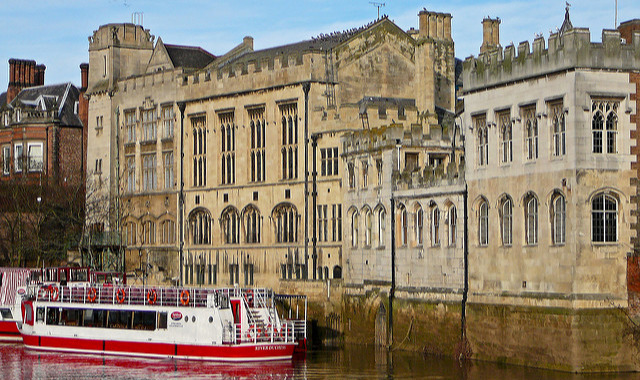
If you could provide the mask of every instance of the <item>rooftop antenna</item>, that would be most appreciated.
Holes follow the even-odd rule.
[[[131,22],[134,24],[143,26],[143,12],[133,12],[131,16]]]
[[[615,15],[614,24],[614,28],[617,28],[618,26],[617,22],[618,6],[618,0],[615,0]]]
[[[377,19],[379,20],[380,18],[380,8],[385,6],[386,5],[385,3],[373,2],[368,2],[371,4],[376,7],[377,7],[377,11],[378,15]]]

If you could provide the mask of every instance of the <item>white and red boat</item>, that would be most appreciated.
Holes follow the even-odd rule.
[[[0,341],[20,341],[21,337],[19,332],[18,325],[21,321],[20,304],[21,298],[16,295],[18,291],[24,292],[31,270],[24,268],[0,268]]]
[[[267,289],[250,289],[228,288],[222,289],[139,287],[115,286],[91,284],[85,287],[67,286],[29,286],[22,302],[23,322],[20,331],[28,349],[98,354],[222,361],[260,361],[290,359],[295,352],[306,351],[306,297],[277,295]],[[282,319],[277,312],[299,313],[300,304],[304,305],[304,317],[299,319]]]

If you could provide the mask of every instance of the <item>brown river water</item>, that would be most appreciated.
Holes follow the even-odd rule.
[[[581,375],[481,362],[460,363],[447,358],[425,356],[420,354],[397,351],[390,353],[370,347],[352,346],[337,350],[313,350],[308,352],[305,358],[298,358],[292,361],[257,364],[227,364],[173,360],[163,360],[41,352],[26,350],[21,344],[0,344],[0,379],[336,379],[496,379],[561,380],[612,379],[640,379],[640,374],[609,374]]]

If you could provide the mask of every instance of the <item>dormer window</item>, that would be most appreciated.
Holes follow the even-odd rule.
[[[20,122],[21,120],[21,109],[16,109],[16,122]]]

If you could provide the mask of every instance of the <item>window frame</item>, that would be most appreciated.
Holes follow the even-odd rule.
[[[555,193],[551,200],[551,209],[552,213],[551,218],[551,236],[553,245],[564,245],[566,242],[566,201],[565,196],[559,193]]]
[[[478,210],[478,245],[481,247],[485,247],[489,245],[489,206],[488,201],[482,200],[479,205]]]
[[[11,174],[11,145],[3,145],[2,148],[3,170],[3,176],[7,176]]]
[[[591,201],[591,239],[593,243],[600,244],[613,244],[618,243],[618,238],[619,230],[618,225],[619,199],[610,193],[602,192],[594,196]],[[596,227],[595,219],[596,215],[601,215],[602,222],[601,231],[602,239],[596,239]],[[595,206],[595,202],[600,198],[602,198],[602,209],[594,210]],[[607,210],[607,200],[613,203],[615,209]],[[611,230],[610,232],[611,225],[607,224],[612,222],[609,218],[613,218],[613,237],[611,237]]]
[[[528,246],[534,246],[538,244],[539,213],[539,201],[533,194],[529,194],[524,200],[524,204],[525,218],[524,217],[525,224],[524,228],[525,234],[525,244]]]
[[[14,143],[14,172],[17,173],[22,173],[24,169],[24,148],[23,143],[19,142],[21,143]]]

